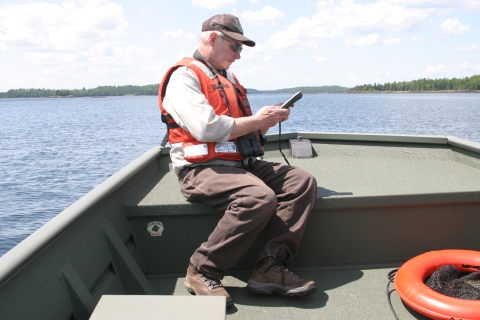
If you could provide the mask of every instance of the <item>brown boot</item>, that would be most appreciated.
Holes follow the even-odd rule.
[[[227,307],[233,304],[233,301],[231,297],[223,286],[220,280],[210,277],[201,273],[191,264],[190,264],[187,270],[187,274],[185,280],[185,285],[188,291],[192,294],[198,295],[221,296],[226,296],[226,305]]]
[[[312,280],[305,280],[300,278],[286,268],[285,263],[273,257],[268,257],[261,260],[250,277],[246,288],[253,293],[268,295],[275,292],[288,296],[304,296],[314,293],[317,289],[315,282]]]

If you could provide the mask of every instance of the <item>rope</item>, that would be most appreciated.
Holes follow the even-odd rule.
[[[463,269],[464,268],[475,269],[478,271],[480,271],[480,266],[476,266],[464,264],[462,264]]]
[[[387,276],[389,280],[387,284],[386,290],[387,298],[389,305],[390,309],[392,312],[396,320],[399,320],[394,310],[390,297],[390,293],[394,291],[396,289],[394,289],[391,291],[389,291],[390,284],[393,283],[394,279],[396,274],[399,269],[395,269],[391,271],[390,271]]]

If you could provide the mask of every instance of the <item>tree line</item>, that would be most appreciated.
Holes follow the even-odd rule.
[[[448,78],[436,79],[426,79],[426,78],[410,81],[397,82],[380,84],[379,83],[359,85],[350,89],[349,92],[361,92],[384,91],[407,91],[411,92],[426,91],[442,91],[446,90],[461,91],[471,91],[480,90],[480,75],[475,75],[471,77],[446,79]]]
[[[139,95],[157,95],[159,84],[151,84],[153,85],[137,86],[132,85],[120,86],[101,86],[90,89],[81,88],[83,89],[12,89],[5,92],[0,92],[0,98],[37,98],[42,97],[46,98],[55,97],[87,97],[110,96]]]

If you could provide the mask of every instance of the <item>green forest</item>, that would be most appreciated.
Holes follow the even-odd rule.
[[[102,86],[91,89],[75,89],[71,90],[67,89],[61,89],[57,90],[51,89],[12,89],[5,92],[0,92],[0,98],[28,98],[51,97],[96,97],[113,96],[136,95],[157,95],[159,84],[152,84],[154,85],[136,86],[131,85],[121,86]]]
[[[480,75],[475,75],[471,77],[446,79],[447,78],[439,79],[426,79],[426,78],[410,81],[388,83],[380,84],[374,83],[373,85],[367,84],[356,86],[350,89],[349,92],[373,92],[378,91],[382,92],[401,91],[415,92],[424,91],[443,91],[447,90],[462,91],[469,91],[480,90]]]

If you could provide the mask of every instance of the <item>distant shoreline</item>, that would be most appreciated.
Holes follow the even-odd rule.
[[[440,90],[432,91],[434,90],[428,91],[382,91],[376,90],[374,91],[352,91],[346,92],[344,93],[350,94],[354,93],[355,94],[372,94],[370,93],[379,94],[405,94],[426,93],[480,93],[480,90]]]
[[[71,95],[65,96],[55,96],[35,97],[0,97],[0,99],[50,99],[71,98],[90,98],[95,99],[113,97],[131,97],[152,96],[158,96],[156,95],[148,95],[142,94],[144,95],[138,95],[127,94],[123,95],[115,95],[95,96],[86,96],[88,95],[82,96],[75,96]]]

